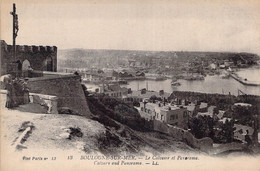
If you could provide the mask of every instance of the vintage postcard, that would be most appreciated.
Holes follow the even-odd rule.
[[[241,170],[260,170],[260,146],[259,142],[260,120],[260,1],[254,0],[81,0],[2,0],[1,4],[0,89],[0,122],[1,127],[0,156],[0,165],[2,171],[23,170],[62,170],[66,171],[83,170]]]

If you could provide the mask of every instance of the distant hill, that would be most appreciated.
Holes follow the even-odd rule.
[[[98,66],[104,67],[105,66],[116,66],[123,63],[127,64],[126,63],[130,60],[151,60],[151,58],[169,59],[173,59],[177,61],[184,62],[196,58],[218,58],[227,59],[242,56],[242,58],[255,61],[259,60],[259,56],[255,54],[249,53],[245,53],[223,52],[204,52],[182,51],[146,51],[124,50],[106,50],[84,49],[68,49],[64,50],[58,50],[58,66],[61,67],[76,68],[80,68]]]

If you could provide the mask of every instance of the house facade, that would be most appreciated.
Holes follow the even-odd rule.
[[[168,124],[176,126],[183,128],[186,128],[188,123],[188,112],[186,108],[176,106],[168,104],[160,103],[149,103],[141,102],[140,107],[140,116],[148,120],[157,120],[162,122]]]

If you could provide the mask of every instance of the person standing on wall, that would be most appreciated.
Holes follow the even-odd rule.
[[[22,63],[19,59],[17,62],[18,66],[17,65],[18,71],[18,75],[17,76],[19,79],[22,75]]]

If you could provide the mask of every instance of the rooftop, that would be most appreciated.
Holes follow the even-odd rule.
[[[253,106],[251,104],[247,103],[236,103],[233,105],[238,106],[249,107]]]
[[[208,104],[204,102],[201,102],[200,107],[200,109],[205,108],[209,107],[208,106]]]
[[[129,96],[127,97],[139,97],[146,98],[150,98],[150,97],[155,95],[157,97],[163,97],[168,98],[170,95],[170,93],[164,92],[163,96],[162,94],[161,96],[160,93],[155,91],[146,91],[146,93],[142,94],[141,90],[137,90],[139,91],[132,91],[132,93],[127,95]]]
[[[154,109],[157,111],[164,110],[162,111],[177,110],[181,108],[175,105],[171,105],[167,103],[166,105],[163,105],[163,103],[148,103],[147,102],[146,107],[150,108],[149,107],[155,108]]]
[[[209,112],[198,112],[197,116],[208,116],[213,117],[213,114]]]

